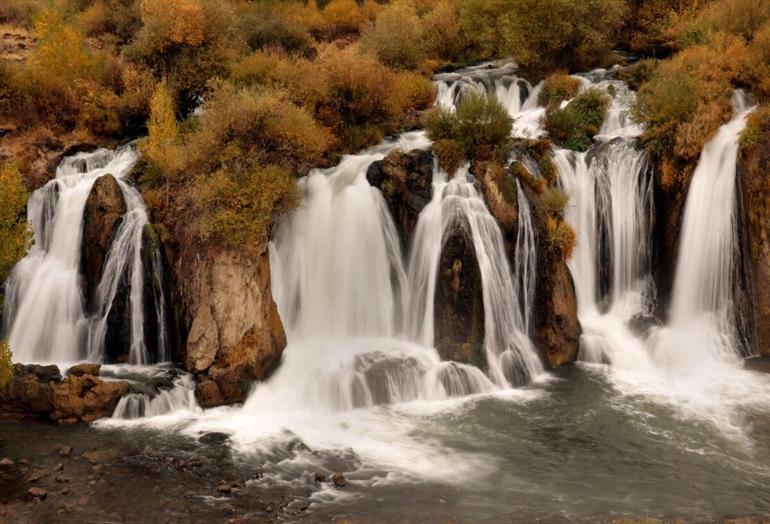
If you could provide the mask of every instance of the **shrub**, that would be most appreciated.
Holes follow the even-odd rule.
[[[740,137],[740,146],[743,151],[749,151],[761,144],[770,144],[770,106],[761,106],[747,116],[746,126]]]
[[[201,223],[201,236],[205,239],[215,239],[235,248],[248,249],[248,246],[258,246],[263,242],[274,216],[280,212],[289,210],[295,206],[298,201],[298,192],[296,182],[289,171],[276,165],[256,165],[241,169],[220,169],[209,175],[203,176],[196,185],[194,191],[194,199],[203,216]]]
[[[542,193],[541,200],[544,211],[555,217],[562,217],[565,208],[569,201],[569,196],[557,187],[550,187]]]
[[[6,341],[0,341],[0,388],[3,388],[10,380],[13,376],[12,356],[9,345]]]
[[[179,142],[179,131],[175,115],[174,102],[165,80],[157,84],[150,103],[150,116],[147,124],[148,136],[143,145],[143,152],[148,161],[152,163],[166,180],[172,180],[182,168],[182,154]]]
[[[489,160],[493,159],[506,160],[511,148],[511,138],[512,120],[506,109],[492,96],[473,91],[464,97],[459,104],[455,113],[440,108],[436,108],[426,113],[423,122],[429,137],[433,140],[452,140],[458,143],[467,159]]]
[[[229,64],[236,58],[239,46],[234,40],[236,34],[233,13],[229,3],[215,0],[141,0],[140,8],[142,25],[131,45],[124,51],[128,57],[151,68],[158,77],[166,77],[180,99],[179,107],[184,114],[198,104],[198,98],[204,93],[207,82],[213,77],[227,73]]]
[[[575,247],[577,243],[577,237],[573,228],[567,223],[552,217],[548,217],[547,222],[547,239],[550,248],[560,255],[563,260],[569,260],[572,256]]]
[[[465,41],[459,16],[459,0],[438,0],[431,10],[422,17],[423,39],[423,46],[429,57],[436,57],[443,60],[453,62],[458,60],[465,47]]]
[[[570,0],[461,0],[461,18],[463,29],[468,38],[487,56],[511,56],[528,71],[531,77],[537,77],[561,67],[567,67],[572,70],[583,70],[606,63],[610,58],[616,32],[620,29],[626,16],[628,7],[626,0],[585,0],[578,2]]]
[[[559,108],[561,102],[574,98],[578,93],[581,86],[580,80],[563,73],[553,73],[544,80],[538,99],[538,104],[545,107],[549,110],[554,110]]]
[[[26,220],[25,212],[28,195],[24,186],[21,174],[14,164],[6,162],[0,165],[0,194],[4,195],[0,203],[0,283],[4,282],[13,266],[26,253],[31,241],[30,230]]]
[[[462,144],[452,139],[443,138],[434,141],[432,148],[440,167],[449,175],[453,175],[463,162],[465,156]]]
[[[414,8],[409,2],[401,0],[388,5],[377,17],[375,22],[365,33],[362,40],[363,47],[374,52],[379,59],[387,65],[397,68],[415,69],[425,58],[422,24]]]
[[[545,123],[546,128],[553,139],[563,144],[565,148],[581,151],[585,150],[591,145],[593,137],[599,132],[611,99],[598,89],[590,89],[574,98],[565,108],[551,111],[547,113]]]
[[[251,50],[256,50],[279,47],[288,52],[307,53],[310,49],[312,40],[309,32],[303,25],[289,18],[286,14],[273,5],[262,2],[240,3],[236,9],[237,26],[245,41]]]

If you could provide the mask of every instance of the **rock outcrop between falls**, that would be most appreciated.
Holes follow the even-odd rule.
[[[253,381],[265,379],[277,364],[286,345],[286,335],[270,289],[270,268],[266,242],[260,253],[252,255],[213,246],[186,249],[176,260],[172,270],[174,286],[173,297],[180,317],[178,321],[183,331],[185,367],[197,376],[196,396],[202,407],[244,402]]]
[[[738,268],[743,272],[748,274],[747,297],[748,307],[743,308],[754,344],[752,346],[760,355],[770,355],[770,178],[767,173],[770,162],[770,135],[766,131],[753,147],[743,147],[739,154],[737,173],[739,188],[739,216],[745,220],[739,229],[741,248],[740,259],[744,263]],[[738,306],[741,307],[740,296]]]
[[[484,344],[485,325],[481,273],[474,248],[470,226],[466,217],[458,213],[447,230],[443,239],[434,300],[435,322],[435,346],[442,359],[471,364],[486,371],[487,366]]]
[[[10,414],[47,418],[64,425],[80,422],[91,422],[97,419],[111,416],[120,398],[130,390],[127,382],[115,380],[103,380],[98,377],[99,365],[76,366],[66,377],[62,378],[59,368],[54,365],[44,366],[15,364],[12,379],[0,391],[0,411]]]
[[[573,280],[567,264],[561,253],[548,242],[547,223],[548,217],[539,193],[525,184],[521,184],[532,209],[537,238],[537,270],[535,286],[533,340],[537,348],[544,354],[546,362],[550,367],[557,367],[576,361],[579,349],[579,341],[582,330],[577,315],[577,299]]]
[[[104,263],[111,245],[126,212],[126,205],[119,184],[113,175],[108,174],[95,179],[84,208],[80,266],[80,270],[83,277],[83,291],[86,305],[92,304],[98,286],[101,280]]]
[[[408,246],[415,228],[421,210],[431,201],[432,189],[433,168],[434,162],[431,152],[424,150],[415,150],[405,153],[395,149],[382,160],[372,163],[367,170],[366,177],[370,184],[381,191],[396,225],[404,248]]]

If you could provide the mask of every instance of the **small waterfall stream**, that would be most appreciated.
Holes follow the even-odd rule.
[[[128,282],[130,325],[130,363],[143,364],[151,361],[145,334],[144,278],[145,274],[142,258],[142,240],[144,227],[149,223],[140,193],[125,178],[137,160],[133,146],[125,146],[112,151],[101,149],[91,153],[80,153],[64,159],[57,169],[55,178],[33,193],[28,204],[28,218],[34,230],[34,244],[29,253],[13,270],[6,287],[7,293],[4,314],[4,326],[16,360],[23,362],[43,362],[70,363],[86,359],[98,362],[103,360],[108,319],[121,283]],[[80,264],[84,209],[93,184],[98,178],[111,173],[118,182],[126,207],[126,212],[104,261],[101,280],[96,291],[94,314],[86,312],[81,284]],[[159,284],[153,298],[157,310],[158,340],[152,342],[157,348],[157,360],[168,360],[167,336],[160,256],[155,247],[149,258],[155,261],[152,274]]]

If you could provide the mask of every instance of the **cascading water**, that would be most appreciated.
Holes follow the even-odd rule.
[[[691,182],[685,208],[668,328],[658,331],[652,341],[655,361],[665,369],[686,368],[696,362],[737,362],[740,357],[733,306],[734,260],[737,248],[736,187],[736,162],[739,135],[745,126],[748,109],[745,95],[738,90],[733,96],[734,118],[722,126],[703,150]]]
[[[128,282],[130,322],[130,363],[139,364],[150,362],[145,332],[144,273],[142,257],[143,230],[148,221],[143,201],[139,193],[125,178],[138,158],[132,146],[125,146],[113,151],[101,149],[91,153],[81,153],[64,159],[57,169],[56,177],[43,187],[33,193],[28,204],[28,218],[34,230],[34,244],[29,253],[13,270],[6,287],[7,294],[4,315],[4,325],[15,359],[24,362],[49,362],[66,363],[86,359],[99,362],[103,359],[108,318],[122,280]],[[101,280],[96,291],[94,314],[87,314],[81,286],[80,264],[84,209],[95,179],[111,173],[118,182],[127,209],[104,262]],[[162,268],[156,246],[148,258],[155,261],[153,277],[160,283],[153,298],[157,308],[157,336],[158,360],[167,360],[167,352]]]

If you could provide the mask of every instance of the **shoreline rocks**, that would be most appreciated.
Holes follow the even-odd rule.
[[[0,391],[0,411],[50,419],[64,425],[80,422],[91,422],[99,418],[110,417],[120,398],[129,391],[128,381],[103,380],[88,372],[98,372],[98,365],[90,364],[82,364],[74,367],[74,372],[63,378],[57,366],[46,366],[14,364],[14,376]]]

